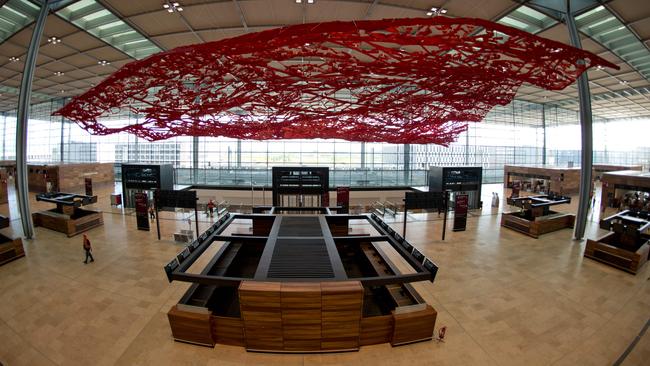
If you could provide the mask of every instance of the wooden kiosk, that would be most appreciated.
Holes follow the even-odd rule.
[[[432,339],[437,313],[415,290],[409,283],[419,281],[433,281],[438,267],[375,215],[331,215],[329,208],[313,207],[274,208],[267,214],[226,214],[164,267],[169,279],[194,283],[177,304],[167,313],[174,340],[209,346],[217,343],[242,346],[251,351],[278,352],[329,352],[358,350],[360,346],[390,342],[394,346]],[[225,243],[200,274],[186,273],[187,269],[215,242]],[[227,236],[222,234],[234,220],[250,220],[253,235],[232,234]],[[349,235],[350,220],[363,220],[380,235]],[[387,255],[388,248],[412,268],[405,273],[400,272]],[[298,216],[294,212],[315,212]]]
[[[589,239],[585,249],[584,256],[606,263],[612,266],[628,272],[636,274],[647,261],[650,253],[650,235],[647,233],[650,228],[650,216],[648,212],[635,212],[626,210],[606,218],[600,221],[600,227],[611,232],[596,240]]]
[[[593,180],[600,180],[603,174],[609,172],[631,170],[638,171],[642,171],[642,165],[631,165],[609,164],[592,164],[593,174]]]
[[[563,196],[543,195],[533,196],[511,198],[507,198],[507,204],[521,208],[520,212],[502,213],[501,225],[520,232],[530,236],[536,238],[543,234],[565,228],[573,228],[576,215],[565,213],[560,213],[550,210],[551,205],[566,204],[571,202],[571,198]]]
[[[634,192],[644,197],[633,197],[633,202],[629,202],[630,209],[637,211],[648,211],[647,205],[650,200],[650,173],[633,170],[627,170],[625,171],[617,171],[604,173],[601,180],[602,182],[601,211],[604,212],[608,207],[613,208],[621,208],[624,204],[625,196],[627,192]]]
[[[114,184],[114,163],[79,163],[77,164],[66,164],[42,165],[30,164],[27,166],[28,170],[28,178],[29,190],[32,192],[72,192],[85,190],[85,178],[91,178],[94,186],[110,185]]]
[[[96,227],[103,225],[103,219],[102,212],[85,209],[82,209],[81,206],[97,202],[97,196],[89,196],[64,193],[45,193],[36,195],[36,200],[50,202],[56,204],[56,208],[44,211],[36,212],[31,215],[35,226],[42,226],[52,230],[64,233],[69,237],[73,236]]]
[[[580,184],[580,167],[558,167],[546,165],[532,165],[526,166],[504,165],[504,187],[508,188],[512,188],[515,181],[521,182],[521,189],[531,191],[537,193],[553,193],[562,195],[578,193]]]
[[[11,238],[3,234],[0,234],[0,266],[13,260],[26,256],[23,248],[22,240],[20,237],[16,238]],[[0,228],[6,228],[10,226],[10,222],[9,218],[4,216],[0,215]]]

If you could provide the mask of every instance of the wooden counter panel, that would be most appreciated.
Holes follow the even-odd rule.
[[[14,260],[25,256],[25,254],[21,237],[13,239],[0,235],[8,240],[10,240],[0,244],[0,265],[10,262]]]
[[[536,238],[543,234],[567,228],[573,228],[575,220],[575,215],[569,214],[561,214],[550,218],[532,221],[520,217],[512,213],[502,213],[501,226],[520,232],[531,237]]]
[[[238,318],[223,317],[217,316],[211,316],[212,324],[211,330],[213,339],[214,339],[215,343],[238,346],[245,346],[244,333],[244,327],[242,319]]]
[[[56,231],[64,233],[69,237],[82,233],[96,227],[103,225],[103,216],[102,212],[99,212],[84,210],[91,213],[77,219],[71,219],[70,216],[56,213],[49,211],[42,211],[31,214],[35,226],[41,226]]]
[[[281,283],[275,282],[242,281],[239,287],[239,297],[240,307],[244,328],[245,341],[247,349],[263,351],[279,351],[283,349],[282,325],[281,300]]]
[[[180,341],[209,346],[214,346],[215,343],[212,336],[211,315],[208,313],[204,314],[180,310],[179,311],[178,306],[173,306],[168,313],[168,317],[174,339]]]
[[[370,345],[390,342],[393,334],[393,315],[382,315],[384,316],[379,316],[364,318],[361,319],[360,328],[360,337],[359,341],[360,345]]]
[[[423,308],[419,305],[396,308],[393,312],[394,327],[391,339],[391,345],[395,346],[420,341],[429,340],[432,338],[437,316],[437,312],[428,304]],[[413,310],[403,308],[412,308]]]
[[[351,350],[358,349],[360,344],[359,340],[361,328],[360,324],[361,320],[363,304],[363,288],[360,282],[356,281],[346,281],[344,282],[325,282],[321,283],[322,299],[322,313],[321,317],[322,321],[322,336],[321,349],[326,350]]]
[[[646,242],[635,252],[628,251],[602,242],[616,233],[609,233],[595,241],[588,238],[584,253],[584,256],[610,265],[631,273],[636,274],[648,260],[648,256],[650,252],[650,243]]]

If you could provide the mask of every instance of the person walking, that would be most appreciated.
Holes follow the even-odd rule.
[[[212,199],[210,199],[207,205],[207,207],[209,211],[209,216],[212,217],[213,217],[213,213],[214,211],[215,205]]]
[[[149,209],[149,215],[151,220],[155,220],[156,216],[155,215],[155,210],[153,206],[150,206]]]
[[[94,262],[94,259],[92,255],[92,249],[90,241],[85,233],[84,235],[83,233],[83,248],[85,252],[85,257],[84,264],[87,264],[89,257],[91,262]]]

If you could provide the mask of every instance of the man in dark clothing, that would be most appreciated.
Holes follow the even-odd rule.
[[[207,205],[207,207],[209,211],[209,216],[212,217],[213,217],[213,214],[215,206],[214,202],[210,199]]]
[[[85,259],[84,264],[87,264],[89,257],[91,262],[94,262],[94,259],[91,253],[92,250],[90,241],[85,233],[84,235],[83,233],[83,248],[85,252]]]

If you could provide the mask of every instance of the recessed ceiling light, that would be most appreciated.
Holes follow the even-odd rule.
[[[9,61],[12,62],[16,62],[20,60],[18,57],[13,56],[9,58]]]
[[[310,4],[314,4],[314,0],[307,0],[307,3]],[[302,2],[302,0],[295,0],[295,1],[297,4],[301,4]]]
[[[170,13],[177,12],[181,12],[184,10],[179,2],[171,2],[167,1],[163,4],[163,8],[167,10]]]
[[[64,72],[58,71],[53,73],[55,74],[53,75],[57,76],[61,76],[64,75]]]
[[[97,62],[99,65],[104,66],[108,65],[111,63],[105,60],[101,60]]]
[[[60,93],[65,93],[65,90],[60,90]]]
[[[53,44],[57,44],[61,42],[61,39],[54,36],[53,37],[49,37],[48,39],[48,43]]]
[[[441,14],[445,14],[447,13],[447,9],[435,7],[431,7],[429,12],[428,10],[426,14],[428,16],[436,16]]]
[[[618,82],[621,84],[626,84],[629,82],[625,80],[622,80]]]

